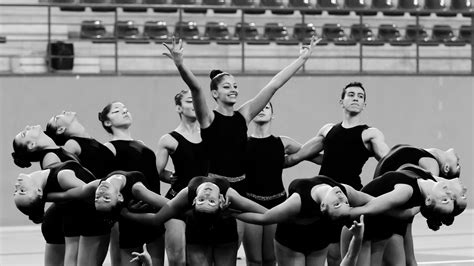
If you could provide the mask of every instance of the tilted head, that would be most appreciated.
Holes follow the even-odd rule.
[[[95,195],[95,207],[97,211],[104,212],[110,212],[119,207],[120,207],[124,200],[119,188],[115,187],[111,182],[107,180],[103,180],[99,185],[96,190]],[[116,174],[108,177],[108,179],[116,177],[122,177],[124,175]]]
[[[16,165],[20,167],[27,167],[31,166],[31,162],[36,162],[42,159],[44,155],[44,148],[50,145],[56,145],[52,139],[43,132],[41,126],[38,125],[34,126],[26,126],[24,130],[18,133],[15,137],[13,141],[13,151],[12,156]]]
[[[349,216],[350,207],[349,202],[347,197],[339,186],[335,186],[328,189],[326,193],[322,199],[320,204],[321,212],[332,220],[336,220],[345,219]]]
[[[14,202],[16,206],[20,211],[26,215],[28,215],[31,220],[36,223],[41,223],[44,213],[44,211],[43,190],[35,180],[38,176],[43,174],[44,171],[37,171],[30,174],[19,174],[19,175],[15,184],[14,197]]]
[[[270,101],[262,110],[252,121],[258,124],[264,124],[270,122],[273,118],[273,107],[271,103]]]
[[[57,145],[64,145],[66,141],[70,138],[71,134],[70,129],[72,124],[77,121],[77,114],[74,112],[66,111],[62,111],[61,113],[54,116],[48,121],[45,132],[48,136],[52,138]]]
[[[114,102],[107,104],[99,114],[98,117],[101,122],[103,127],[108,133],[113,134],[112,128],[117,127],[129,127],[132,123],[132,115],[128,110],[123,103],[119,102]]]
[[[180,117],[180,118],[185,117],[191,118],[196,118],[196,114],[194,109],[192,96],[190,91],[188,90],[183,90],[177,94],[176,95],[174,99],[175,101],[176,110]]]

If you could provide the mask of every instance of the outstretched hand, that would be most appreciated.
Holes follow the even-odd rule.
[[[171,59],[177,66],[182,64],[183,60],[183,42],[180,38],[177,44],[174,35],[172,38],[172,43],[171,48],[168,44],[164,43],[163,44],[167,49],[170,53],[163,53],[163,55]]]
[[[314,47],[322,40],[321,38],[316,36],[317,35],[313,35],[312,37],[309,45],[302,45],[302,47],[300,49],[300,57],[304,58],[302,59],[306,59],[310,58],[311,55]]]
[[[150,255],[148,251],[147,252],[146,244],[144,244],[143,247],[143,251],[142,253],[136,252],[132,252],[132,256],[134,256],[135,257],[130,260],[131,264],[133,262],[141,262],[141,265],[148,266],[152,266],[152,260]]]
[[[349,231],[351,231],[355,238],[360,238],[361,240],[364,234],[365,227],[364,220],[364,215],[361,215],[360,218],[360,222],[356,222],[358,221],[356,220],[353,221],[353,225],[349,228]]]

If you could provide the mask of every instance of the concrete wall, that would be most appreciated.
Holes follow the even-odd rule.
[[[274,134],[290,136],[303,143],[316,134],[319,128],[326,123],[340,121],[342,117],[338,102],[342,88],[346,83],[356,80],[363,82],[367,90],[367,107],[364,113],[364,119],[369,125],[377,127],[384,133],[389,147],[402,142],[424,147],[437,147],[443,149],[454,147],[461,157],[462,177],[471,194],[474,190],[473,177],[473,132],[474,128],[472,104],[473,100],[474,79],[469,77],[340,77],[321,77],[299,76],[294,78],[276,94],[272,102],[275,110],[275,119],[273,123]],[[178,122],[178,117],[174,111],[173,97],[177,91],[185,87],[184,83],[176,76],[164,77],[12,77],[0,79],[0,120],[2,127],[0,134],[0,190],[0,226],[31,224],[26,217],[16,210],[12,198],[14,180],[19,172],[31,172],[40,168],[36,165],[28,169],[20,169],[14,165],[11,157],[13,137],[27,125],[39,124],[44,127],[51,116],[63,110],[72,110],[78,112],[79,118],[91,135],[104,142],[109,138],[97,119],[97,114],[106,103],[118,99],[128,106],[134,118],[133,137],[142,140],[150,147],[155,150],[160,136],[174,129]],[[257,77],[238,76],[241,103],[255,95],[271,77],[267,76]],[[309,177],[318,173],[318,167],[308,163],[303,163],[284,171],[285,187],[293,178]],[[363,184],[370,180],[376,161],[370,158],[363,172]],[[199,77],[203,85],[207,89],[209,81],[207,77]],[[213,106],[213,100],[209,97],[208,105]],[[168,187],[163,185],[163,191]]]

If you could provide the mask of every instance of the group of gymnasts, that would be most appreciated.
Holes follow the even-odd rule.
[[[420,148],[410,145],[397,145],[390,149],[381,131],[362,123],[360,116],[366,104],[366,91],[361,83],[350,83],[342,89],[340,100],[343,112],[342,122],[322,126],[316,136],[302,145],[289,137],[272,135],[271,128],[273,114],[272,97],[309,59],[319,39],[314,36],[309,45],[301,47],[299,57],[273,77],[257,95],[239,107],[235,107],[239,91],[234,76],[219,70],[210,71],[210,93],[217,107],[211,111],[204,89],[183,61],[183,44],[181,40],[164,45],[168,51],[163,54],[172,60],[189,89],[179,92],[174,99],[180,121],[176,129],[162,136],[155,151],[131,137],[132,115],[122,102],[110,102],[99,112],[98,119],[111,138],[108,143],[100,143],[89,134],[74,112],[63,112],[52,117],[44,130],[41,126],[27,126],[14,137],[12,156],[16,165],[27,168],[37,161],[42,170],[19,175],[15,184],[14,201],[18,209],[36,223],[40,223],[45,242],[45,265],[102,265],[109,251],[112,265],[164,265],[165,250],[169,265],[236,265],[238,247],[243,244],[247,265],[368,265],[416,265],[411,232],[413,217],[420,211],[433,231],[452,222],[465,209],[467,202],[466,189],[459,180],[459,159],[453,149]],[[304,160],[322,165],[318,176],[294,179],[286,192],[282,180],[282,170]],[[363,166],[370,156],[379,161],[372,181],[362,187],[360,175]],[[165,196],[160,195],[160,181],[172,184]],[[170,157],[175,171],[166,168]],[[251,122],[256,126],[249,135],[248,127]]]

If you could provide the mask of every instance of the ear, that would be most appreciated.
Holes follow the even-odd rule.
[[[343,99],[340,99],[339,101],[339,105],[340,103],[342,106],[343,102]]]
[[[444,174],[450,173],[449,172],[450,168],[449,163],[448,165],[447,163],[443,165],[442,169]]]
[[[192,204],[192,206],[195,206],[196,204],[196,198],[194,198]]]
[[[110,120],[106,120],[105,122],[104,120],[104,125],[108,127],[110,127],[112,125]]]
[[[43,190],[40,188],[37,189],[37,193],[41,198],[43,195]]]
[[[327,208],[327,204],[323,203],[321,203],[320,206],[321,213],[322,211],[324,213],[325,212]]]
[[[56,134],[61,135],[62,133],[63,135],[66,130],[66,127],[59,127],[56,132]]]
[[[213,98],[217,98],[218,94],[217,90],[213,90],[212,89],[211,94]]]
[[[117,198],[118,198],[118,202],[123,202],[124,200],[123,195],[120,193],[118,193]]]
[[[36,142],[32,141],[30,141],[27,145],[27,149],[29,150],[33,150],[35,148],[36,144]]]
[[[181,113],[183,109],[182,106],[178,105],[177,104],[175,109],[177,113]]]
[[[425,200],[425,204],[426,206],[430,206],[432,204],[432,200],[431,196],[427,196]]]

